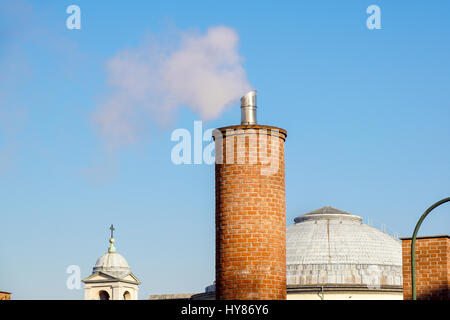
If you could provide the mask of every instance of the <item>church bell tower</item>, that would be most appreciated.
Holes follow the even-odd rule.
[[[127,262],[123,256],[116,252],[114,244],[115,241],[113,235],[114,229],[113,225],[110,226],[111,236],[109,240],[110,244],[108,252],[99,257],[90,276],[82,280],[85,285],[85,300],[138,300],[138,287],[141,283],[132,272]]]

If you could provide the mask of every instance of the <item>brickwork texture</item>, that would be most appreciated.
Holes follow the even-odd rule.
[[[0,292],[0,300],[10,300],[10,298],[11,294],[6,292]]]
[[[416,238],[416,247],[415,251],[416,259],[416,298],[419,300],[450,300],[450,236],[440,236],[420,237]],[[411,238],[403,238],[402,243],[403,267],[403,294],[405,300],[412,300],[411,261]]]
[[[240,300],[286,299],[286,243],[284,143],[286,136],[286,130],[273,127],[257,125],[241,125],[216,129],[214,133],[216,148],[216,164],[215,168],[216,194],[216,299],[225,300],[233,299]]]

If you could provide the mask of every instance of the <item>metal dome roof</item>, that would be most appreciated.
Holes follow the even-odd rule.
[[[381,285],[402,285],[402,254],[401,243],[389,235],[377,229],[362,223],[362,218],[358,216],[330,207],[324,207],[305,214],[294,219],[296,223],[288,227],[286,236],[287,280],[287,285],[324,285],[328,284],[357,285],[364,285],[368,282],[375,282]]]

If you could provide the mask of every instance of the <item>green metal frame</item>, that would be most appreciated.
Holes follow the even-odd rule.
[[[416,225],[412,238],[411,247],[411,265],[412,287],[412,299],[416,301],[416,278],[415,257],[415,247],[416,237],[420,227],[423,221],[428,214],[433,210],[439,206],[447,202],[450,202],[450,197],[441,200],[437,202],[427,209],[423,215],[421,217]]]

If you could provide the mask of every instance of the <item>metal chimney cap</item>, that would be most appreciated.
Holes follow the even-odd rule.
[[[257,107],[256,102],[256,95],[257,91],[256,90],[252,90],[246,94],[241,98],[241,124],[244,125],[253,125],[257,124],[257,118],[256,111]]]
[[[240,99],[241,103],[241,107],[256,107],[256,100],[257,90],[252,90],[246,94]]]

